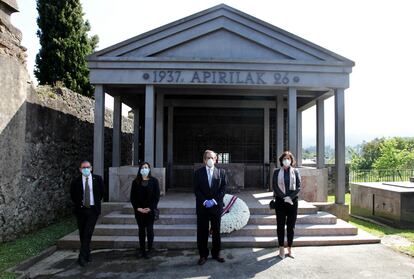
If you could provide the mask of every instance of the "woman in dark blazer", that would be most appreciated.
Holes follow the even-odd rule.
[[[154,235],[153,229],[154,219],[154,210],[157,209],[160,196],[159,182],[155,177],[151,176],[151,168],[149,163],[145,162],[140,165],[136,179],[132,182],[130,200],[134,210],[135,217],[139,231],[139,243],[140,247],[138,256],[141,257],[148,258],[152,250]],[[148,243],[147,251],[145,248],[145,240],[147,238]]]
[[[281,168],[275,170],[273,176],[273,187],[276,204],[275,208],[277,223],[277,232],[279,248],[279,255],[282,260],[285,256],[284,238],[285,236],[285,226],[286,224],[288,251],[288,256],[294,258],[292,251],[292,247],[294,235],[294,229],[297,217],[298,205],[298,196],[301,186],[301,179],[298,170],[294,167],[296,162],[293,155],[290,151],[286,151],[279,157],[279,161]]]

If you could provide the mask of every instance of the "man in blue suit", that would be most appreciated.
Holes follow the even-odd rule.
[[[203,156],[204,166],[195,171],[193,185],[196,198],[197,230],[197,242],[200,258],[197,263],[202,266],[207,260],[209,253],[208,245],[209,229],[209,225],[211,222],[212,238],[212,248],[211,250],[212,258],[221,263],[226,261],[220,256],[221,244],[220,230],[221,216],[223,208],[223,198],[225,194],[225,190],[227,183],[226,175],[224,170],[215,167],[217,156],[215,152],[210,150],[206,150]]]

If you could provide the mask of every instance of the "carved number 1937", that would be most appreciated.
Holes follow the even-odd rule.
[[[176,71],[168,70],[166,71],[153,71],[153,82],[179,82],[180,80],[181,71]]]

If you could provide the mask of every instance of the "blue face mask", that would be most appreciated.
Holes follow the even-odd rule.
[[[149,174],[150,170],[147,168],[142,168],[140,171],[140,172],[143,177],[147,177]]]
[[[90,168],[82,168],[82,174],[86,177],[90,175],[91,173],[91,172]]]

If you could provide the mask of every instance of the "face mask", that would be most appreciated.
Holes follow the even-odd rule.
[[[140,172],[143,177],[147,177],[149,174],[150,170],[147,168],[142,168],[140,171]]]
[[[214,164],[213,158],[212,160],[211,158],[207,160],[207,165],[210,169],[211,168],[215,165]]]
[[[82,174],[86,177],[90,175],[91,171],[89,168],[82,168]]]
[[[282,162],[285,167],[289,167],[291,164],[291,160],[287,159],[284,159]]]

